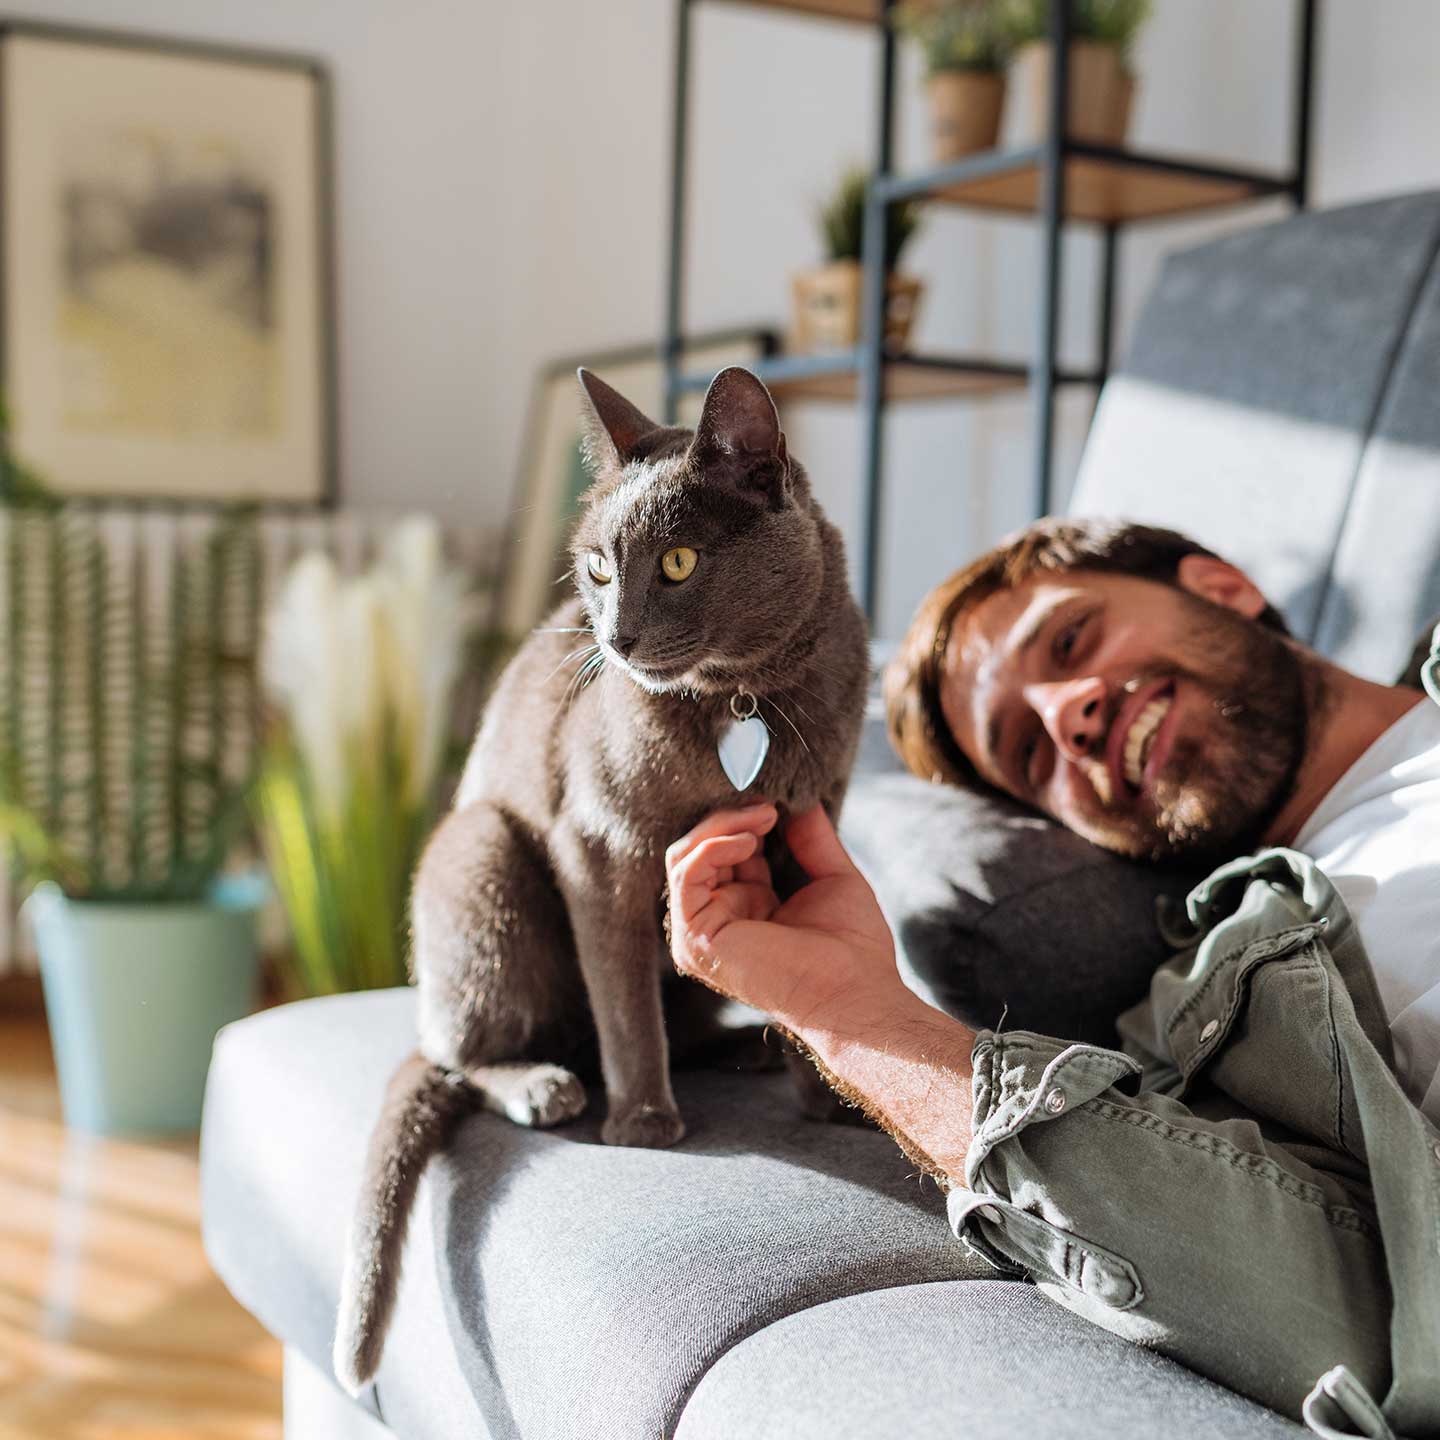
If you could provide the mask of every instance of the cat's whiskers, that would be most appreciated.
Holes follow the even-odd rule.
[[[844,678],[833,666],[817,660],[809,656],[805,661],[792,667],[788,674],[804,674],[808,672],[818,677],[827,679]]]
[[[793,694],[795,690],[803,691],[822,703],[826,703],[826,698],[811,687],[801,683],[791,675],[782,674],[768,668],[763,667],[755,672],[753,679],[756,686],[767,686],[773,683],[775,687],[787,695],[794,706],[811,725],[815,724],[814,718],[807,712]]]
[[[771,698],[765,697],[761,703],[769,705],[788,724],[807,753],[810,753],[810,749],[803,736],[790,718],[778,704]]]
[[[814,725],[815,721],[793,695],[789,695],[790,702],[806,721],[809,725]],[[815,692],[806,692],[812,694]]]
[[[583,646],[571,651],[560,660],[546,677],[546,684],[564,667],[567,662],[582,656],[588,657],[602,648],[597,640],[595,644],[588,646]]]
[[[578,668],[567,684],[565,693],[562,702],[562,708],[568,708],[576,692],[580,673],[584,666]]]
[[[567,707],[572,702],[576,694],[582,689],[603,669],[606,658],[603,648],[597,645],[594,652],[578,667],[567,688],[564,703]]]

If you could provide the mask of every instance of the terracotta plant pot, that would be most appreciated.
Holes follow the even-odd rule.
[[[945,164],[996,146],[1005,91],[1005,77],[1002,73],[948,70],[932,73],[927,80],[930,113],[933,161],[937,164]]]
[[[1105,145],[1123,145],[1127,136],[1135,86],[1134,76],[1124,67],[1116,47],[1088,41],[1076,41],[1070,45],[1068,84],[1067,127],[1070,138]],[[1036,143],[1048,133],[1052,56],[1049,41],[1027,43],[1017,51],[1011,63],[1012,103],[1019,103],[1022,118],[1017,143]]]
[[[792,349],[799,352],[851,349],[860,342],[863,274],[860,262],[846,259],[795,275],[792,282],[793,308]],[[887,350],[902,351],[906,348],[924,284],[917,278],[892,273],[887,279],[885,341]]]

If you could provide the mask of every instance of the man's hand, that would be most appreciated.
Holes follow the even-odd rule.
[[[827,814],[819,807],[790,820],[785,840],[811,881],[782,905],[762,853],[763,838],[777,822],[775,807],[763,805],[713,814],[667,850],[672,950],[678,970],[767,1013],[811,1050],[832,1083],[882,1124],[913,1159],[949,1184],[964,1184],[964,1159],[971,1140],[970,1055],[975,1036],[965,1026],[927,1005],[905,986],[897,970],[893,939],[873,892],[838,840]]]
[[[673,956],[679,970],[763,1011],[802,1038],[812,1039],[838,1026],[849,1030],[878,1004],[907,995],[896,969],[893,940],[874,893],[842,846],[821,806],[792,819],[786,830],[786,844],[812,881],[782,905],[776,895],[762,850],[763,839],[779,818],[771,805],[713,813],[667,851]]]

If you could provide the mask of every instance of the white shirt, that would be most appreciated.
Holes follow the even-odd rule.
[[[1335,887],[1354,918],[1374,972],[1394,1044],[1396,1071],[1403,1089],[1433,1123],[1440,1126],[1440,707],[1424,698],[1380,736],[1330,790],[1296,837],[1293,847],[1310,855]]]

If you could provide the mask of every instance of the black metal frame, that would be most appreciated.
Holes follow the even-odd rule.
[[[320,491],[314,498],[264,500],[266,510],[302,513],[332,509],[339,499],[339,449],[334,201],[333,97],[329,70],[323,61],[313,55],[113,29],[64,24],[0,15],[0,50],[10,37],[26,37],[218,62],[244,67],[300,72],[315,86],[315,119],[314,136],[317,220],[318,317],[321,376],[321,426]],[[56,499],[103,509],[117,507],[168,512],[228,511],[258,503],[243,497],[217,498],[111,494],[64,493]],[[3,130],[7,115],[5,97],[0,93],[0,311],[3,315],[5,260],[8,242],[3,165]],[[0,322],[0,392],[4,387],[6,326]]]
[[[1296,0],[1298,21],[1290,169],[1281,175],[1083,142],[1066,136],[1068,65],[1062,60],[1053,65],[1047,133],[1039,145],[987,152],[905,176],[892,173],[895,87],[895,34],[889,19],[896,0],[877,0],[879,84],[875,123],[875,172],[867,192],[863,248],[862,342],[855,354],[782,357],[763,366],[762,376],[775,382],[856,372],[864,433],[864,522],[857,585],[867,614],[874,622],[880,558],[886,363],[884,340],[885,297],[883,264],[886,215],[890,206],[966,182],[1038,167],[1040,175],[1041,266],[1035,352],[1026,364],[974,357],[904,356],[906,363],[1030,381],[1035,437],[1034,514],[1050,510],[1057,389],[1064,384],[1103,385],[1111,370],[1117,289],[1116,256],[1121,220],[1102,221],[1095,365],[1090,370],[1066,371],[1059,364],[1062,241],[1066,216],[1066,160],[1073,158],[1112,161],[1129,167],[1237,184],[1246,192],[1237,201],[1287,195],[1298,209],[1308,204],[1319,0]],[[692,9],[700,0],[677,0],[670,243],[665,330],[661,345],[666,365],[666,415],[673,421],[681,391],[704,387],[710,377],[681,373],[688,110]],[[1050,40],[1056,57],[1069,56],[1071,0],[1050,0]]]

